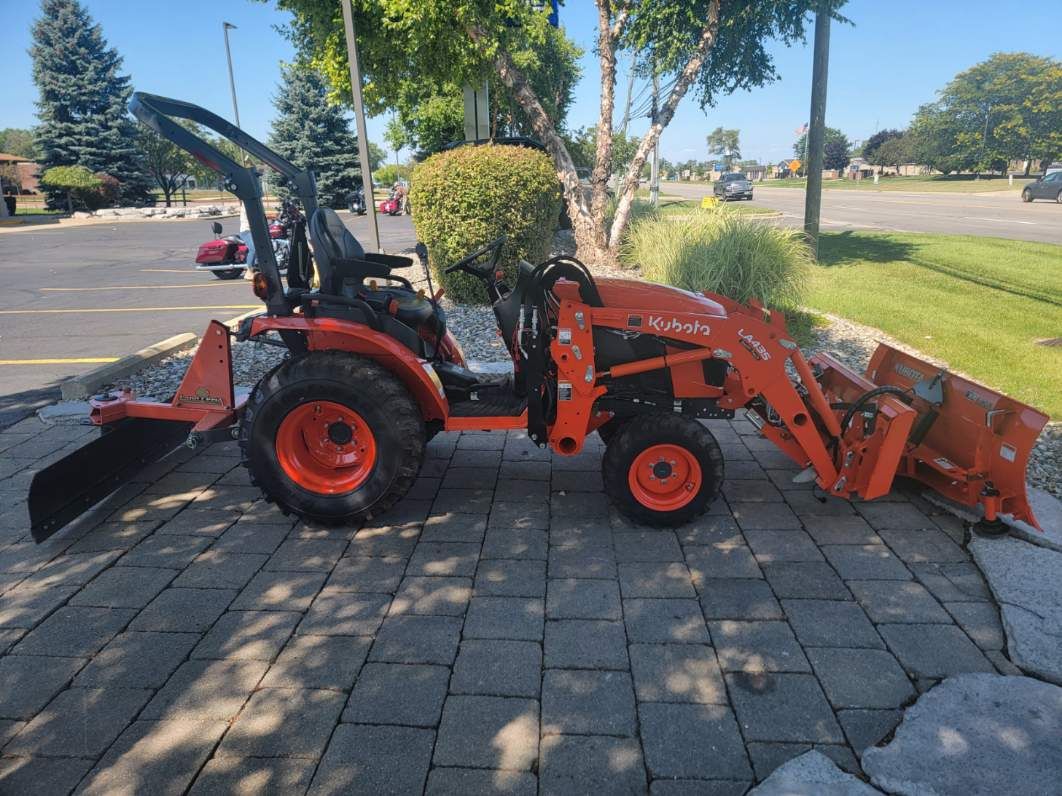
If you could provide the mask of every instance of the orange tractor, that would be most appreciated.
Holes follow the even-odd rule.
[[[418,474],[428,439],[441,430],[526,430],[530,440],[563,456],[576,454],[595,430],[607,444],[602,463],[605,490],[620,511],[641,524],[679,525],[707,511],[724,481],[724,455],[702,419],[734,417],[739,410],[794,463],[797,481],[813,481],[825,496],[869,500],[886,495],[899,475],[917,480],[956,502],[980,509],[984,532],[999,532],[1002,514],[1036,525],[1024,491],[1027,456],[1047,418],[1043,413],[883,344],[861,376],[825,354],[805,360],[779,313],[718,296],[618,279],[596,279],[577,259],[560,255],[537,265],[520,262],[511,284],[498,267],[507,242],[499,238],[448,267],[481,279],[512,361],[511,375],[487,376],[469,370],[436,296],[419,292],[393,270],[412,266],[410,258],[365,252],[332,210],[317,207],[313,178],[235,127],[195,105],[138,93],[129,107],[140,120],[225,177],[229,188],[245,203],[261,263],[252,288],[265,305],[264,313],[244,320],[235,338],[284,346],[290,356],[262,378],[248,398],[236,397],[231,370],[229,328],[212,321],[177,392],[169,402],[140,401],[126,390],[92,400],[92,420],[103,428],[100,438],[36,475],[29,494],[33,535],[42,541],[105,496],[140,467],[185,442],[193,447],[218,439],[237,439],[253,482],[284,511],[315,522],[348,523],[380,514],[402,499]],[[286,286],[271,255],[258,176],[172,120],[171,115],[212,128],[284,175],[300,197],[309,224],[294,228]],[[320,286],[311,288],[311,254],[307,231]]]

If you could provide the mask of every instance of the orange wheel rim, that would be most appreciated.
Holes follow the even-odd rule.
[[[374,469],[377,453],[374,435],[361,415],[342,404],[330,401],[311,401],[296,407],[285,416],[276,434],[275,446],[278,460],[283,472],[297,485],[314,493],[332,495],[353,491],[364,484]]]
[[[682,446],[671,444],[657,444],[643,450],[631,464],[628,475],[629,488],[637,501],[651,510],[664,512],[677,510],[685,506],[695,498],[701,488],[702,474],[699,462],[691,452]]]

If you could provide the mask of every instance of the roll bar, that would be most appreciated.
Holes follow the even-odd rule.
[[[225,180],[225,189],[236,195],[245,208],[260,268],[268,283],[266,306],[271,315],[287,315],[291,313],[274,255],[264,211],[259,173],[252,167],[241,166],[213,145],[174,121],[170,117],[186,119],[212,130],[247,152],[263,161],[293,183],[308,219],[317,208],[317,195],[314,174],[300,169],[230,122],[197,105],[152,94],[134,92],[129,102],[129,111],[141,122],[161,136],[187,152],[204,166],[222,175]]]

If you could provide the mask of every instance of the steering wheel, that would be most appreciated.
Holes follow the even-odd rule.
[[[445,274],[449,274],[459,270],[464,271],[482,279],[490,279],[495,272],[504,245],[507,241],[507,235],[502,235],[484,246],[472,252],[444,270]],[[473,267],[472,264],[487,254],[492,254],[486,267]]]

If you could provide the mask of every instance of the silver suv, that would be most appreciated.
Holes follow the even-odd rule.
[[[753,189],[752,184],[743,173],[725,173],[714,183],[713,190],[714,195],[724,201],[735,199],[744,199],[753,200]]]

